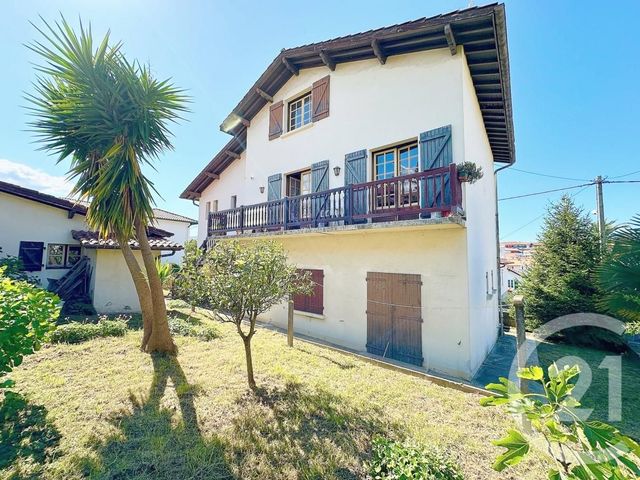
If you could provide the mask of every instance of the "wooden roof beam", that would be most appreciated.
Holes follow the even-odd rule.
[[[189,196],[193,197],[195,199],[199,199],[200,197],[200,193],[195,191],[186,191],[185,193]]]
[[[203,172],[204,175],[208,178],[215,180],[220,178],[220,176],[221,175],[210,172]]]
[[[270,103],[273,103],[273,97],[266,92],[260,88],[256,88],[256,92],[266,101]]]
[[[241,155],[231,150],[226,150],[225,153],[230,157],[235,159],[239,159]]]
[[[378,59],[380,63],[380,64],[384,65],[386,62],[387,56],[384,52],[379,40],[377,39],[373,39],[371,43],[371,46],[373,50],[374,54]]]
[[[450,24],[446,24],[444,27],[444,33],[452,56],[457,54],[457,45],[454,34],[453,32]]]
[[[299,70],[287,57],[283,57],[282,60],[283,63],[287,69],[288,70],[294,75],[299,75]]]
[[[239,120],[242,125],[248,128],[250,125],[250,121],[247,119],[239,115],[238,116]]]
[[[319,54],[322,61],[331,71],[335,71],[336,66],[335,62],[331,57],[329,53],[325,50],[321,50]]]

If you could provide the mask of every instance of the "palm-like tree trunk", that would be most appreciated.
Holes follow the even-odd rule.
[[[153,305],[153,320],[151,334],[147,343],[147,351],[173,354],[177,353],[177,348],[169,330],[164,294],[161,281],[156,266],[154,257],[148,239],[145,225],[138,219],[135,223],[136,235],[139,243],[146,272]]]
[[[147,343],[151,334],[154,312],[151,294],[147,280],[136,258],[125,237],[119,237],[118,242],[120,245],[123,256],[131,274],[136,291],[140,304],[143,323],[143,336],[141,344],[141,350],[146,350]]]

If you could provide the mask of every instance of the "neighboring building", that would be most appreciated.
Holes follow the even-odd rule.
[[[313,295],[295,297],[295,331],[350,348],[398,360],[458,377],[471,378],[494,344],[499,331],[497,290],[496,197],[494,162],[515,162],[505,12],[502,4],[463,10],[282,51],[220,126],[234,138],[210,161],[180,197],[200,201],[198,241],[208,246],[232,238],[250,241],[259,238],[275,238],[285,247],[291,261],[310,272],[316,285]],[[470,160],[483,168],[484,177],[473,185],[459,183],[456,164]],[[287,307],[284,303],[260,318],[283,328],[287,323]]]
[[[78,280],[63,291],[71,294],[80,291],[89,295],[98,313],[136,312],[140,310],[139,303],[131,277],[116,241],[112,239],[102,239],[94,232],[89,231],[85,217],[87,209],[85,205],[0,181],[0,245],[3,255],[11,255],[21,258],[27,272],[38,280],[43,287],[53,289],[70,280]],[[159,254],[182,250],[182,244],[168,239],[174,234],[151,226],[148,233],[151,247]],[[141,258],[137,242],[132,239],[130,243],[139,262]]]
[[[501,274],[501,290],[503,300],[508,293],[512,293],[521,281],[523,276],[531,264],[534,249],[539,244],[532,242],[510,241],[500,242]]]
[[[193,225],[197,225],[198,221],[188,217],[157,208],[153,208],[155,221],[154,226],[162,230],[174,233],[171,238],[172,242],[176,243],[183,246],[191,237],[190,230]],[[181,264],[184,253],[184,250],[176,250],[173,255],[163,256],[161,260],[164,263]]]

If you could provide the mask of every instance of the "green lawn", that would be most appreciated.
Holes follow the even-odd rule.
[[[621,422],[609,417],[609,384],[610,378],[608,369],[601,367],[601,364],[606,357],[611,356],[617,357],[617,354],[600,350],[561,344],[545,343],[540,343],[537,350],[540,362],[546,367],[552,363],[566,357],[576,357],[583,360],[591,370],[582,374],[586,382],[591,375],[591,383],[585,383],[586,391],[580,400],[584,408],[594,409],[589,419],[597,419],[615,425],[625,434],[640,440],[640,361],[635,353],[631,352],[621,355],[621,377],[612,373],[611,381],[620,385],[622,394],[621,407]],[[581,387],[580,377],[576,389]],[[575,359],[570,363],[576,363]]]
[[[435,385],[427,381],[377,366],[345,354],[297,341],[294,348],[287,348],[284,335],[261,329],[254,339],[254,360],[259,393],[248,393],[242,344],[232,326],[216,324],[221,336],[207,342],[190,337],[176,337],[181,352],[176,360],[154,358],[137,350],[140,331],[132,331],[124,337],[98,339],[81,344],[48,346],[28,358],[13,374],[19,394],[7,397],[1,409],[0,478],[214,479],[219,478],[256,479],[362,479],[372,437],[379,434],[449,449],[463,468],[466,478],[496,478],[529,479],[545,478],[546,465],[539,453],[511,472],[499,474],[489,467],[500,450],[488,442],[501,436],[512,422],[499,409],[479,407],[479,396]]]

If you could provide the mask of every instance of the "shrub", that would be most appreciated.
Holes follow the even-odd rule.
[[[195,324],[184,319],[174,317],[169,319],[169,328],[172,335],[177,335],[195,337],[207,341],[213,340],[219,336],[218,331],[212,326],[199,324]]]
[[[436,449],[428,449],[414,445],[392,441],[384,438],[378,437],[373,440],[372,451],[372,459],[368,467],[370,479],[382,480],[462,480],[463,476],[457,463],[447,454]]]
[[[71,322],[67,324],[59,326],[51,335],[50,339],[52,343],[79,343],[96,338],[103,337],[108,337],[125,336],[127,329],[127,322],[121,316],[114,320],[109,320],[104,316],[99,319],[98,323],[93,323]]]
[[[59,299],[56,295],[36,287],[27,282],[14,280],[4,275],[5,268],[0,266],[0,388],[6,388],[13,385],[13,381],[1,379],[15,367],[20,365],[24,356],[37,351],[48,334],[56,328],[55,321],[59,314]]]

